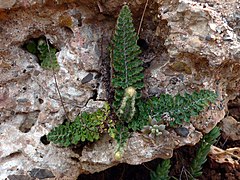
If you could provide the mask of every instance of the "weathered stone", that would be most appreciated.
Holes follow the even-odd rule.
[[[187,137],[189,133],[189,130],[187,128],[183,127],[178,127],[180,128],[176,128],[174,129],[177,134],[183,137]]]
[[[194,1],[180,1],[172,6],[168,5],[161,7],[161,12],[162,18],[167,20],[170,27],[170,34],[166,41],[165,45],[169,46],[168,51],[170,56],[175,57],[181,53],[191,53],[198,54],[203,57],[207,57],[210,59],[209,63],[213,66],[218,66],[227,59],[232,59],[235,53],[231,48],[235,46],[239,46],[239,42],[237,41],[237,37],[233,30],[223,19],[217,10],[219,10],[217,6],[213,8]],[[233,1],[232,3],[235,4],[234,9],[230,8],[229,8],[229,4],[222,2],[220,6],[228,6],[229,9],[221,10],[229,13],[227,16],[232,13],[237,12],[237,1]],[[206,42],[204,37],[206,37],[210,34],[214,35],[219,41],[211,42]],[[226,36],[230,34],[231,36],[232,44],[224,40],[225,35]],[[168,13],[165,13],[164,9],[168,9]],[[231,9],[233,11],[228,11]]]
[[[98,141],[90,146],[84,146],[81,156],[75,153],[69,148],[62,148],[45,141],[46,134],[54,127],[62,123],[67,116],[72,121],[82,110],[91,112],[102,107],[107,99],[109,91],[109,69],[103,68],[110,61],[108,48],[118,13],[125,0],[118,1],[72,0],[51,1],[33,0],[0,0],[0,100],[0,179],[11,178],[30,178],[26,175],[33,171],[33,166],[45,173],[46,166],[50,173],[46,173],[57,179],[76,179],[80,173],[92,173],[101,171],[122,162],[132,164],[138,164],[158,158],[170,158],[174,149],[186,145],[195,145],[202,136],[202,132],[207,133],[219,122],[224,118],[228,101],[235,98],[239,94],[240,88],[240,66],[239,59],[240,55],[239,30],[239,18],[235,15],[239,10],[238,0],[232,0],[231,3],[224,1],[219,1],[210,7],[204,0],[200,2],[185,0],[177,1],[161,0],[155,0],[147,7],[140,33],[140,37],[148,43],[148,48],[144,48],[140,58],[144,60],[145,74],[145,88],[143,92],[144,97],[157,96],[162,93],[177,94],[202,89],[215,90],[218,94],[218,100],[207,109],[199,116],[191,119],[191,124],[182,124],[189,133],[182,133],[180,137],[173,129],[169,129],[170,134],[166,136],[160,136],[157,141],[146,137],[138,133],[134,133],[128,141],[122,158],[120,162],[113,159],[117,144],[109,136],[105,135]],[[25,50],[22,46],[32,38],[38,38],[44,35],[53,46],[59,50],[56,55],[60,68],[55,74],[58,86],[67,114],[65,114],[56,86],[55,79],[51,70],[45,70],[40,66],[36,57]],[[128,2],[133,13],[135,28],[139,25],[145,0],[129,0]],[[103,75],[96,78],[94,73]]]
[[[4,9],[8,9],[12,7],[13,7],[13,6],[16,2],[16,0],[0,0],[0,9],[3,8]]]
[[[91,73],[90,73],[84,77],[81,82],[83,84],[90,82],[93,78],[93,74]]]
[[[200,132],[196,131],[193,126],[188,126],[190,134],[187,138],[185,137],[181,137],[177,136],[175,132],[171,131],[169,135],[161,135],[154,139],[148,137],[138,133],[133,133],[128,141],[124,151],[121,161],[116,161],[114,157],[114,153],[116,152],[117,145],[116,141],[112,140],[108,135],[105,135],[98,141],[93,145],[91,147],[85,146],[82,152],[82,155],[80,159],[83,171],[91,173],[103,171],[104,170],[120,163],[126,163],[134,165],[142,164],[140,163],[144,162],[149,161],[156,158],[160,158],[167,159],[171,157],[173,153],[173,149],[185,145],[195,145],[199,141],[202,136]],[[177,143],[173,143],[176,141]]]
[[[34,178],[29,177],[31,176],[25,175],[9,175],[7,178],[10,180],[33,180]]]
[[[221,121],[221,126],[222,134],[225,139],[229,139],[235,141],[240,140],[240,122],[236,121],[233,117],[229,116],[225,118]]]
[[[42,179],[49,178],[53,178],[55,177],[52,172],[47,169],[43,169],[35,168],[30,171],[30,176],[35,178]]]

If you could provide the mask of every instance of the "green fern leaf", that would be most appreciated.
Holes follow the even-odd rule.
[[[100,135],[100,127],[106,120],[109,115],[110,112],[109,105],[105,105],[103,109],[100,109],[95,112],[91,113],[82,112],[81,116],[77,116],[73,122],[68,122],[64,125],[60,125],[56,127],[49,132],[47,136],[47,139],[52,142],[61,146],[67,147],[73,144],[77,145],[76,144],[81,141],[84,142],[84,141],[88,141],[92,142],[99,139]]]
[[[143,70],[142,65],[142,61],[138,57],[141,52],[139,47],[137,43],[138,38],[132,21],[132,15],[130,10],[128,6],[124,5],[119,15],[117,22],[115,33],[113,40],[113,65],[112,63],[114,73],[112,80],[112,84],[115,90],[115,100],[114,105],[115,109],[118,109],[120,105],[125,89],[131,86],[139,90],[143,88],[143,79],[144,77],[142,72]],[[140,97],[139,92],[137,97]]]
[[[132,126],[135,129],[141,130],[144,125],[148,124],[149,116],[154,117],[158,121],[169,121],[170,126],[173,126],[181,124],[185,121],[185,122],[189,122],[191,117],[199,115],[200,112],[211,103],[215,101],[217,97],[216,93],[206,90],[202,90],[191,94],[186,93],[182,96],[178,94],[175,97],[168,94],[161,94],[159,98],[153,97],[145,101],[137,101],[137,112],[135,116],[132,121],[129,125],[130,129]],[[168,119],[164,119],[163,114],[169,115]],[[136,126],[138,123],[138,127]]]

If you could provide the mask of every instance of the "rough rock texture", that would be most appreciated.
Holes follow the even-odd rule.
[[[147,138],[149,137],[138,133],[134,133],[128,141],[126,148],[125,146],[123,157],[120,162],[115,160],[114,155],[117,145],[116,141],[112,142],[111,138],[106,134],[101,140],[97,142],[92,146],[89,147],[87,146],[83,148],[82,155],[80,159],[82,168],[88,172],[92,173],[101,171],[118,164],[119,163],[126,163],[136,165],[158,158],[168,159],[168,158],[172,157],[173,153],[173,149],[180,147],[184,145],[194,145],[199,141],[202,136],[201,132],[195,131],[194,126],[185,126],[189,129],[189,134],[186,138],[180,136],[173,130],[170,131],[170,134],[161,136],[154,140]],[[92,166],[92,164],[96,164],[96,166]],[[111,142],[107,144],[106,142]]]
[[[225,118],[221,121],[221,124],[222,134],[225,139],[229,139],[235,141],[240,140],[240,122],[236,121],[233,117],[229,116]]]
[[[92,173],[100,171],[118,164],[113,157],[116,145],[107,135],[94,144],[79,148],[61,148],[45,141],[44,135],[48,133],[52,128],[64,121],[65,114],[55,87],[55,83],[52,72],[41,68],[36,57],[28,52],[23,48],[25,43],[31,39],[45,36],[53,46],[58,49],[57,58],[60,68],[56,75],[68,117],[72,120],[80,111],[93,111],[102,106],[109,97],[109,63],[108,48],[117,15],[124,1],[107,0],[103,1],[90,0],[86,1],[64,0],[47,1],[33,0],[0,0],[0,127],[0,179],[10,178],[8,179],[21,178],[30,179],[37,174],[43,178],[68,179],[76,179],[80,173]],[[237,0],[226,1],[208,0],[193,1],[187,0],[149,0],[140,34],[140,37],[146,41],[148,48],[144,48],[141,57],[144,61],[145,73],[145,85],[144,96],[158,95],[162,93],[176,94],[201,89],[215,90],[219,95],[217,103],[211,106],[197,118],[191,120],[192,124],[183,124],[190,132],[187,137],[181,137],[172,129],[167,137],[160,137],[161,141],[154,142],[137,133],[133,134],[129,140],[122,161],[131,164],[139,164],[157,158],[168,158],[172,156],[173,149],[186,145],[195,145],[200,139],[202,134],[210,131],[224,116],[227,109],[227,103],[238,95],[240,90],[240,66],[239,11],[240,5]],[[146,0],[139,0],[129,1],[136,27],[138,27]]]

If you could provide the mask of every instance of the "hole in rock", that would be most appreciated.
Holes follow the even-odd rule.
[[[97,100],[97,96],[98,94],[97,90],[93,90],[93,93],[91,98],[89,99],[93,99],[95,102]]]
[[[56,64],[55,55],[59,50],[44,36],[41,36],[37,38],[31,38],[29,39],[23,44],[22,49],[23,49],[37,57],[37,63],[42,67],[52,69],[48,66],[54,65],[53,66]],[[51,61],[53,62],[50,62]]]
[[[51,142],[47,140],[47,136],[45,135],[41,137],[40,140],[44,145],[47,145]]]
[[[44,100],[40,98],[38,100],[40,104],[43,104]]]
[[[147,42],[143,39],[139,38],[137,42],[137,44],[141,49],[142,50],[147,50],[149,46]]]
[[[233,152],[234,155],[238,155],[238,152],[236,151]]]
[[[217,145],[219,145],[217,146],[224,150],[229,149],[227,148],[240,147],[240,140],[235,140],[235,141],[221,137],[220,138]]]
[[[231,156],[232,159],[236,161],[238,160],[238,158],[234,156]]]
[[[84,147],[85,146],[89,143],[87,142],[79,142],[78,144],[73,146],[72,149],[72,151],[80,156],[82,156],[82,152]]]
[[[72,160],[76,162],[80,162],[80,160],[79,159],[75,157],[71,157]]]
[[[98,79],[103,75],[101,73],[97,73],[94,78],[94,79]]]
[[[63,121],[62,125],[66,125],[66,124],[68,121],[69,120],[65,118]]]

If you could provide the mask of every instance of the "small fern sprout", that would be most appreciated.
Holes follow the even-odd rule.
[[[125,90],[127,95],[131,97],[136,96],[136,92],[135,88],[131,87],[129,87]]]
[[[120,120],[127,120],[128,122],[132,119],[134,115],[136,110],[135,107],[136,92],[135,88],[131,87],[127,87],[129,88],[126,88],[125,93],[123,98],[119,109],[117,113],[118,116]]]
[[[151,138],[154,138],[163,134],[168,134],[170,133],[166,130],[165,129],[166,126],[157,122],[155,118],[152,118],[150,115],[149,117],[149,121],[150,125],[144,126],[142,130],[143,133],[145,134],[149,134],[150,139]]]
[[[119,151],[117,151],[114,155],[115,160],[120,161],[122,157],[122,153]]]
[[[123,149],[124,145],[122,144],[118,144],[115,152],[114,155],[115,160],[120,161],[122,159],[124,152],[124,147]]]
[[[164,112],[161,116],[161,118],[163,121],[170,122],[176,120],[170,116],[169,112]]]
[[[38,52],[38,57],[40,61],[41,67],[45,69],[50,69],[57,70],[59,69],[59,65],[57,60],[56,53],[57,50],[54,48],[49,46],[47,42],[47,40],[45,40],[41,38],[41,39],[38,40],[37,48]]]

